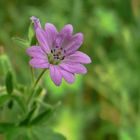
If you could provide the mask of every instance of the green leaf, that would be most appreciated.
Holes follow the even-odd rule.
[[[47,140],[66,140],[66,138],[62,135],[58,133],[57,133],[45,126],[39,126],[37,127],[33,127],[32,130],[33,130],[32,133],[34,134],[34,138],[37,140],[44,140],[44,138]]]
[[[0,107],[7,101],[11,98],[10,97],[8,94],[4,94],[0,96]]]
[[[10,60],[8,56],[9,55],[3,54],[1,55],[0,56],[0,75],[4,77],[6,76],[4,75],[6,75],[8,71],[12,71],[13,70],[12,67]]]
[[[37,125],[40,124],[45,124],[52,115],[53,113],[60,104],[60,102],[59,102],[54,106],[51,105],[46,103],[39,99],[36,99],[35,102],[37,106],[38,104],[42,112],[40,113],[41,114],[37,113],[39,115],[36,115],[30,122],[30,124],[36,125],[35,124]],[[37,111],[39,112],[39,110]]]
[[[17,95],[13,95],[11,96],[13,100],[15,100],[20,107],[23,112],[26,112],[26,108],[24,102],[23,97]]]
[[[28,136],[28,132],[27,129],[29,128],[23,127],[16,127],[12,129],[6,133],[6,139],[9,140],[34,140],[32,139]]]
[[[11,99],[8,104],[8,108],[11,109],[12,109],[13,105],[13,101]]]
[[[65,137],[60,134],[53,131],[47,127],[45,126],[29,126],[27,127],[15,127],[11,130],[6,133],[6,139],[9,140],[45,140],[43,139],[48,140],[66,140]]]
[[[33,114],[36,108],[36,106],[34,106],[24,119],[24,120],[20,122],[20,126],[24,126],[27,125],[32,117]]]
[[[33,23],[31,23],[29,27],[28,36],[29,41],[31,45],[33,39],[35,35],[35,33],[33,27]]]
[[[9,94],[11,94],[13,91],[13,77],[11,72],[10,71],[7,73],[6,80],[6,84],[5,82],[6,86],[6,89]]]
[[[19,45],[23,47],[29,47],[30,46],[30,42],[28,40],[22,39],[18,37],[13,37],[12,40]]]
[[[0,123],[0,133],[4,133],[9,131],[15,127],[15,125],[11,123]]]
[[[50,109],[47,109],[41,113],[30,122],[30,124],[34,125],[33,124],[35,125],[40,124],[45,124],[45,121],[46,123],[48,119],[49,119],[53,112],[53,110],[49,108]]]

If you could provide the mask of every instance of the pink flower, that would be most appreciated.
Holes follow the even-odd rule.
[[[77,74],[84,74],[88,71],[87,70],[82,64],[86,64],[91,63],[91,59],[85,54],[79,51],[77,51],[80,46],[82,45],[83,41],[83,35],[82,33],[78,33],[74,35],[71,33],[73,33],[73,29],[72,25],[69,24],[64,26],[64,27],[59,33],[56,28],[53,24],[49,23],[46,23],[45,28],[46,29],[42,29],[41,26],[39,19],[35,17],[31,17],[32,23],[33,21],[37,40],[39,45],[34,45],[27,49],[27,54],[33,58],[29,62],[32,67],[36,68],[49,69],[51,78],[58,87],[61,83],[63,78],[69,83],[73,83],[75,79],[74,75]]]

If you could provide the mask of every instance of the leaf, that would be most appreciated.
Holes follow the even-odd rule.
[[[0,107],[7,101],[11,98],[10,97],[8,94],[4,94],[0,96]]]
[[[32,133],[33,133],[35,137],[33,137],[37,140],[44,140],[44,138],[47,140],[66,140],[66,138],[62,135],[58,133],[57,133],[45,126],[40,126],[36,127],[36,126],[32,128]]]
[[[31,23],[29,27],[28,36],[29,41],[31,45],[33,39],[35,35],[35,33],[33,27],[33,23]]]
[[[29,47],[30,46],[30,42],[28,40],[22,39],[18,37],[13,37],[12,40],[19,45],[23,47]]]
[[[45,140],[43,139],[48,140],[66,140],[65,137],[60,134],[53,131],[47,127],[45,126],[29,126],[27,127],[15,127],[11,130],[6,133],[6,139],[11,140]]]
[[[5,74],[6,75],[8,71],[12,71],[12,68],[10,60],[8,56],[9,55],[3,54],[1,55],[0,56],[0,70],[1,76],[4,76],[5,78]]]
[[[51,114],[52,116],[53,110],[51,109],[47,109],[41,113],[30,122],[31,125],[35,124],[33,125],[41,124],[45,124],[45,123],[48,119],[49,117],[50,119]]]
[[[30,124],[33,125],[40,125],[45,124],[55,111],[59,106],[60,106],[61,102],[58,102],[55,106],[49,105],[51,104],[46,104],[46,103],[38,99],[34,100],[36,101],[36,103],[40,105],[42,111],[44,108],[44,111],[43,111],[37,116],[32,120],[31,120]]]
[[[9,140],[31,140],[33,139],[29,139],[31,138],[27,135],[28,133],[27,129],[29,128],[23,127],[16,127],[12,129],[6,133],[6,139]]]
[[[26,112],[26,109],[23,98],[21,96],[15,95],[13,95],[11,96],[13,100],[15,100],[20,107],[23,112]]]
[[[15,127],[15,125],[11,123],[0,123],[0,133],[3,133],[7,132]]]
[[[8,108],[11,109],[12,109],[13,105],[13,101],[11,99],[8,104]]]
[[[27,125],[32,117],[33,114],[36,108],[36,107],[35,105],[27,115],[23,121],[21,121],[19,125],[22,126],[23,126]]]
[[[11,94],[13,91],[13,80],[12,73],[9,71],[7,74],[5,83],[6,81],[5,85],[6,83],[6,89],[9,94]]]

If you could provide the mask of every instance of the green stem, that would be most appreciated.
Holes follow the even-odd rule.
[[[32,80],[33,84],[35,80],[34,74],[34,70],[33,67],[30,67]]]
[[[35,92],[36,93],[34,90],[39,82],[41,78],[46,71],[46,69],[44,69],[40,74],[33,85],[32,89],[31,90],[31,95],[30,95],[28,100],[27,103],[30,104],[32,103],[32,98],[36,97],[35,96]]]
[[[38,77],[33,86],[33,89],[35,89],[41,78],[46,71],[46,69],[44,69]]]

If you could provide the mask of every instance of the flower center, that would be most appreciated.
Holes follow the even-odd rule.
[[[62,47],[56,46],[55,48],[51,49],[51,53],[49,54],[48,55],[48,59],[50,63],[56,65],[60,64],[60,63],[65,57],[65,51]]]

